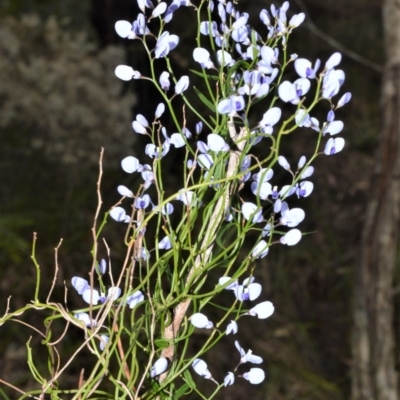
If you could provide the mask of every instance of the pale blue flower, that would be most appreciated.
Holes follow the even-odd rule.
[[[72,285],[77,291],[79,295],[82,295],[83,291],[87,288],[89,287],[90,289],[90,286],[87,280],[84,279],[76,276],[74,276],[71,280]]]
[[[171,241],[168,236],[165,236],[158,244],[158,248],[164,250],[168,250],[172,248],[172,244]]]
[[[117,188],[118,193],[122,196],[129,197],[133,197],[133,192],[125,186],[123,185],[119,185]]]
[[[262,258],[266,256],[267,255],[269,251],[269,247],[267,242],[263,240],[260,240],[253,250],[252,253],[252,257],[258,258]],[[250,300],[253,300],[251,297]]]
[[[224,140],[221,136],[220,136],[216,134],[212,133],[207,136],[207,143],[210,150],[217,152],[221,151],[225,152],[230,150],[229,146]]]
[[[217,53],[217,60],[220,66],[231,66],[235,63],[231,55],[227,52],[223,50],[218,50]]]
[[[200,313],[194,313],[190,318],[191,323],[197,328],[209,329],[213,328],[214,325],[213,324],[204,314]]]
[[[287,202],[282,202],[281,207],[281,213],[280,224],[284,226],[287,226],[291,228],[295,227],[301,223],[304,220],[305,216],[305,212],[301,208],[297,208],[289,209]]]
[[[240,365],[241,364],[249,362],[255,364],[261,364],[263,361],[264,360],[260,357],[253,354],[251,350],[248,350],[247,354],[242,347],[240,345],[238,341],[235,341],[235,346],[239,352],[241,357],[240,361]]]
[[[329,99],[337,95],[339,91],[341,86],[344,83],[345,77],[344,71],[340,70],[331,69],[326,72],[323,79],[322,90],[322,98]]]
[[[151,0],[137,0],[138,6],[140,10],[144,13],[145,12],[145,8],[153,8],[153,4]]]
[[[156,109],[155,116],[156,119],[158,119],[162,116],[165,111],[165,104],[163,103],[159,103]]]
[[[332,155],[337,153],[341,151],[344,147],[345,141],[344,139],[339,137],[340,138],[330,138],[327,142],[325,147],[324,152],[326,155]]]
[[[160,76],[159,81],[161,87],[164,91],[168,91],[170,87],[170,83],[169,76],[170,76],[169,72],[163,71]]]
[[[118,222],[122,222],[126,223],[130,222],[130,216],[127,215],[125,211],[122,207],[117,206],[110,210],[109,214],[114,220]]]
[[[336,109],[337,109],[343,106],[348,103],[351,99],[352,95],[350,92],[347,92],[341,97],[337,104]]]
[[[198,358],[193,361],[192,366],[196,373],[205,378],[206,379],[212,379],[212,376],[209,370],[208,369],[207,365],[204,360]]]
[[[243,374],[243,378],[244,378],[250,382],[252,384],[258,384],[264,381],[265,377],[265,373],[262,369],[258,368],[251,368],[250,371]]]
[[[229,373],[225,376],[224,381],[224,386],[226,387],[233,384],[235,381],[235,377],[233,373],[231,372],[227,372]]]
[[[115,75],[120,79],[126,81],[128,81],[132,79],[140,79],[141,75],[139,71],[135,71],[132,67],[124,65],[120,65],[116,67],[115,71]]]
[[[151,18],[155,18],[165,13],[165,12],[167,8],[167,4],[164,2],[160,2],[154,9],[152,13]]]
[[[150,197],[147,193],[143,197],[137,196],[134,203],[137,209],[144,209],[148,207],[151,202]]]
[[[182,76],[176,84],[175,89],[175,93],[178,95],[185,91],[188,88],[189,84],[189,77],[187,76]]]
[[[250,202],[244,202],[241,207],[243,216],[246,220],[250,221],[250,218],[253,223],[263,222],[262,209],[255,204]]]
[[[133,295],[128,296],[126,300],[126,304],[129,305],[130,309],[131,309],[135,308],[137,304],[143,301],[144,301],[144,296],[142,292],[141,291],[137,291],[132,294]]]
[[[280,166],[286,170],[290,171],[290,165],[287,160],[284,156],[278,156],[278,162]]]
[[[84,322],[85,326],[89,328],[89,327],[93,327],[92,328],[97,326],[97,321],[94,319],[91,320],[89,314],[85,312],[74,313],[74,317],[80,321]]]
[[[226,335],[232,334],[236,334],[238,331],[238,325],[236,321],[232,320],[231,321],[227,326],[226,329]]]
[[[98,303],[101,299],[101,297],[98,291],[94,289],[93,289],[89,286],[85,288],[82,293],[82,297],[85,302],[92,305],[97,305]]]
[[[319,68],[321,63],[322,62],[318,59],[317,59],[314,65],[314,67],[312,67],[312,63],[308,60],[304,58],[297,58],[295,61],[294,66],[297,73],[301,78],[315,79]]]
[[[106,273],[107,267],[107,263],[105,259],[101,259],[101,260],[98,267],[99,273],[103,275]]]
[[[334,68],[340,64],[342,57],[341,53],[337,52],[336,52],[330,56],[325,65],[325,69],[328,70],[330,70]]]
[[[154,378],[162,374],[163,373],[168,369],[169,363],[168,359],[164,357],[160,357],[154,364],[151,369],[150,373],[150,377],[153,378]]]
[[[136,157],[130,156],[128,156],[121,161],[121,165],[123,170],[128,173],[132,173],[137,171],[140,172],[141,172],[143,168],[139,161]]]
[[[280,238],[280,242],[288,246],[293,246],[297,244],[301,239],[302,235],[300,230],[296,229],[291,229],[284,235]]]
[[[292,16],[289,22],[288,26],[292,28],[296,28],[297,27],[304,22],[305,18],[305,14],[304,13],[300,13]]]
[[[252,316],[255,316],[260,319],[265,319],[271,316],[274,312],[274,308],[273,304],[269,301],[265,301],[263,302],[256,305],[256,306],[249,310],[248,314]]]
[[[206,49],[202,48],[198,47],[200,48],[195,48],[193,52],[193,57],[196,62],[200,63],[201,67],[204,68],[210,68],[214,67],[214,65],[210,58],[210,54]]]
[[[109,341],[109,337],[106,335],[102,334],[101,336],[100,334],[100,342],[99,347],[101,351],[105,351],[104,350],[107,345]]]
[[[116,32],[120,37],[130,39],[134,39],[138,37],[132,28],[132,24],[127,21],[122,20],[115,22],[115,28]]]
[[[273,107],[268,110],[268,111],[264,113],[263,117],[259,124],[260,127],[262,128],[264,133],[268,134],[272,134],[273,130],[273,128],[280,120],[282,113],[281,109],[278,107]]]
[[[176,35],[170,35],[168,31],[165,31],[158,39],[156,44],[155,51],[155,58],[161,58],[167,56],[169,52],[175,48],[179,42],[179,37]]]

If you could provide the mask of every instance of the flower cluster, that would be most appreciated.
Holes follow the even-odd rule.
[[[134,309],[139,302],[145,302],[149,343],[138,346],[151,352],[144,375],[156,380],[162,389],[168,384],[168,370],[173,377],[188,371],[190,366],[198,375],[217,383],[202,357],[210,346],[225,336],[239,333],[239,319],[245,316],[265,320],[274,313],[274,305],[268,300],[251,305],[262,293],[262,285],[252,275],[258,261],[268,255],[273,245],[295,246],[303,236],[299,226],[305,217],[305,211],[296,204],[313,193],[314,159],[320,155],[332,156],[344,149],[345,139],[336,136],[345,128],[343,122],[335,118],[339,109],[351,100],[351,94],[347,93],[336,99],[345,80],[345,73],[339,67],[342,57],[340,53],[333,53],[324,64],[319,60],[311,61],[294,54],[288,56],[288,40],[293,31],[304,21],[305,15],[301,13],[288,17],[289,4],[286,0],[280,7],[261,10],[259,16],[265,28],[262,33],[251,28],[249,14],[239,11],[231,1],[200,1],[198,8],[186,0],[158,3],[155,7],[150,0],[137,0],[141,11],[134,22],[119,21],[114,25],[117,33],[121,38],[141,41],[151,64],[149,77],[127,65],[116,66],[115,75],[124,81],[143,80],[151,81],[160,94],[160,100],[152,116],[137,114],[132,123],[133,134],[145,136],[148,141],[142,154],[137,157],[129,154],[121,161],[121,168],[128,174],[135,174],[136,187],[119,185],[117,190],[123,199],[109,211],[110,218],[127,226],[125,241],[128,251],[121,278],[128,282],[123,290],[113,284],[106,291],[101,276],[107,271],[103,261],[96,269],[100,287],[96,289],[85,279],[76,276],[72,280],[72,285],[90,306],[113,303]],[[196,45],[191,56],[197,71],[193,74],[175,74],[169,55],[179,47],[180,37],[165,28],[184,7],[191,7],[200,21]],[[315,152],[293,160],[282,154],[282,141],[298,128],[314,136],[317,144]],[[224,377],[224,386],[232,385],[238,375],[255,385],[265,380],[264,371],[259,367],[252,368],[242,375],[236,373],[240,364],[261,364],[264,359],[244,350],[236,340],[235,345],[239,353],[238,364]],[[218,322],[201,312],[214,295],[232,291],[233,308]],[[190,357],[185,354],[174,356],[176,343],[189,340],[195,329],[208,329],[209,338],[200,351]],[[180,159],[183,175],[180,188],[173,192],[163,179],[162,168],[171,156],[171,148]],[[213,292],[201,293],[208,271],[223,264],[227,266]],[[97,327],[98,321],[82,311],[74,315],[88,327]],[[211,114],[196,110],[191,101],[191,95],[197,95]],[[318,121],[314,108],[321,102],[326,105],[326,118]],[[266,97],[269,105],[258,118],[254,106]],[[261,159],[253,154],[268,142],[271,152]],[[223,234],[230,226],[238,235],[226,245]],[[249,246],[245,239],[249,232],[257,232],[259,238]],[[100,348],[104,350],[112,338],[104,334],[100,338]],[[190,84],[200,77],[205,80],[204,91]],[[185,104],[183,116],[177,115],[176,98]],[[293,69],[296,77],[289,81],[284,73]],[[238,268],[235,262],[243,252],[248,252]],[[188,318],[186,313],[191,303],[195,312]],[[141,289],[144,285],[148,294],[146,301]],[[222,332],[220,328],[225,320],[230,321]],[[130,212],[125,207],[126,199],[131,203]],[[154,29],[151,22],[155,19],[159,20]],[[174,127],[168,126],[167,120],[173,121]],[[150,228],[152,220],[157,227]],[[173,308],[172,318],[168,310]],[[154,68],[155,63],[163,68]]]

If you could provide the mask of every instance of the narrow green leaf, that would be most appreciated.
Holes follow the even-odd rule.
[[[199,97],[202,102],[213,112],[217,111],[215,107],[211,101],[206,98],[195,86],[194,89],[196,93]]]

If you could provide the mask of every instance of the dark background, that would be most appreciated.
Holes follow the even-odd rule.
[[[53,278],[55,245],[63,238],[60,254],[60,271],[54,296],[60,303],[63,298],[63,282],[87,269],[91,262],[91,227],[96,206],[96,184],[100,147],[105,146],[103,187],[104,211],[119,199],[115,187],[128,179],[120,169],[120,160],[127,155],[137,155],[143,153],[143,144],[130,127],[135,113],[152,115],[159,100],[148,85],[133,83],[123,85],[114,75],[115,65],[126,63],[145,73],[146,59],[138,42],[121,40],[114,32],[114,23],[120,19],[133,20],[138,10],[134,0],[3,0],[0,4],[0,313],[4,313],[7,297],[12,294],[12,310],[22,306],[32,298],[35,276],[30,257],[33,231],[38,233],[37,254],[43,274],[43,294]],[[346,150],[334,157],[316,159],[314,179],[315,192],[302,203],[307,216],[301,230],[316,233],[305,237],[297,247],[272,250],[267,258],[260,261],[257,274],[264,287],[263,298],[274,301],[276,312],[267,325],[248,326],[241,339],[241,345],[264,357],[267,374],[266,383],[256,387],[241,383],[224,392],[233,399],[251,396],[258,399],[289,400],[345,399],[349,397],[350,387],[353,270],[359,256],[360,235],[366,208],[374,151],[378,143],[380,82],[384,59],[380,1],[360,0],[300,0],[291,2],[291,12],[306,11],[307,21],[291,36],[289,52],[311,59],[320,58],[324,61],[335,51],[342,51],[346,80],[343,90],[353,92],[352,102],[338,113],[345,124]],[[28,337],[22,326],[10,323],[0,328],[0,378],[28,389],[32,383],[26,368],[25,344]],[[174,67],[183,71],[193,62],[186,57],[194,46],[191,41],[193,24],[187,24],[188,9],[173,21],[173,32],[179,34],[181,42],[172,56]],[[250,12],[252,24],[261,31],[257,13],[263,8],[269,8],[270,1],[241,0],[237,9]],[[287,150],[294,160],[313,144],[311,136],[297,135]],[[222,348],[213,357],[222,365],[231,357],[230,350]],[[114,254],[124,250],[111,240]],[[29,316],[34,324],[40,325],[39,317]],[[3,387],[4,391],[12,398],[10,389]],[[71,382],[76,382],[78,376],[70,376]]]

